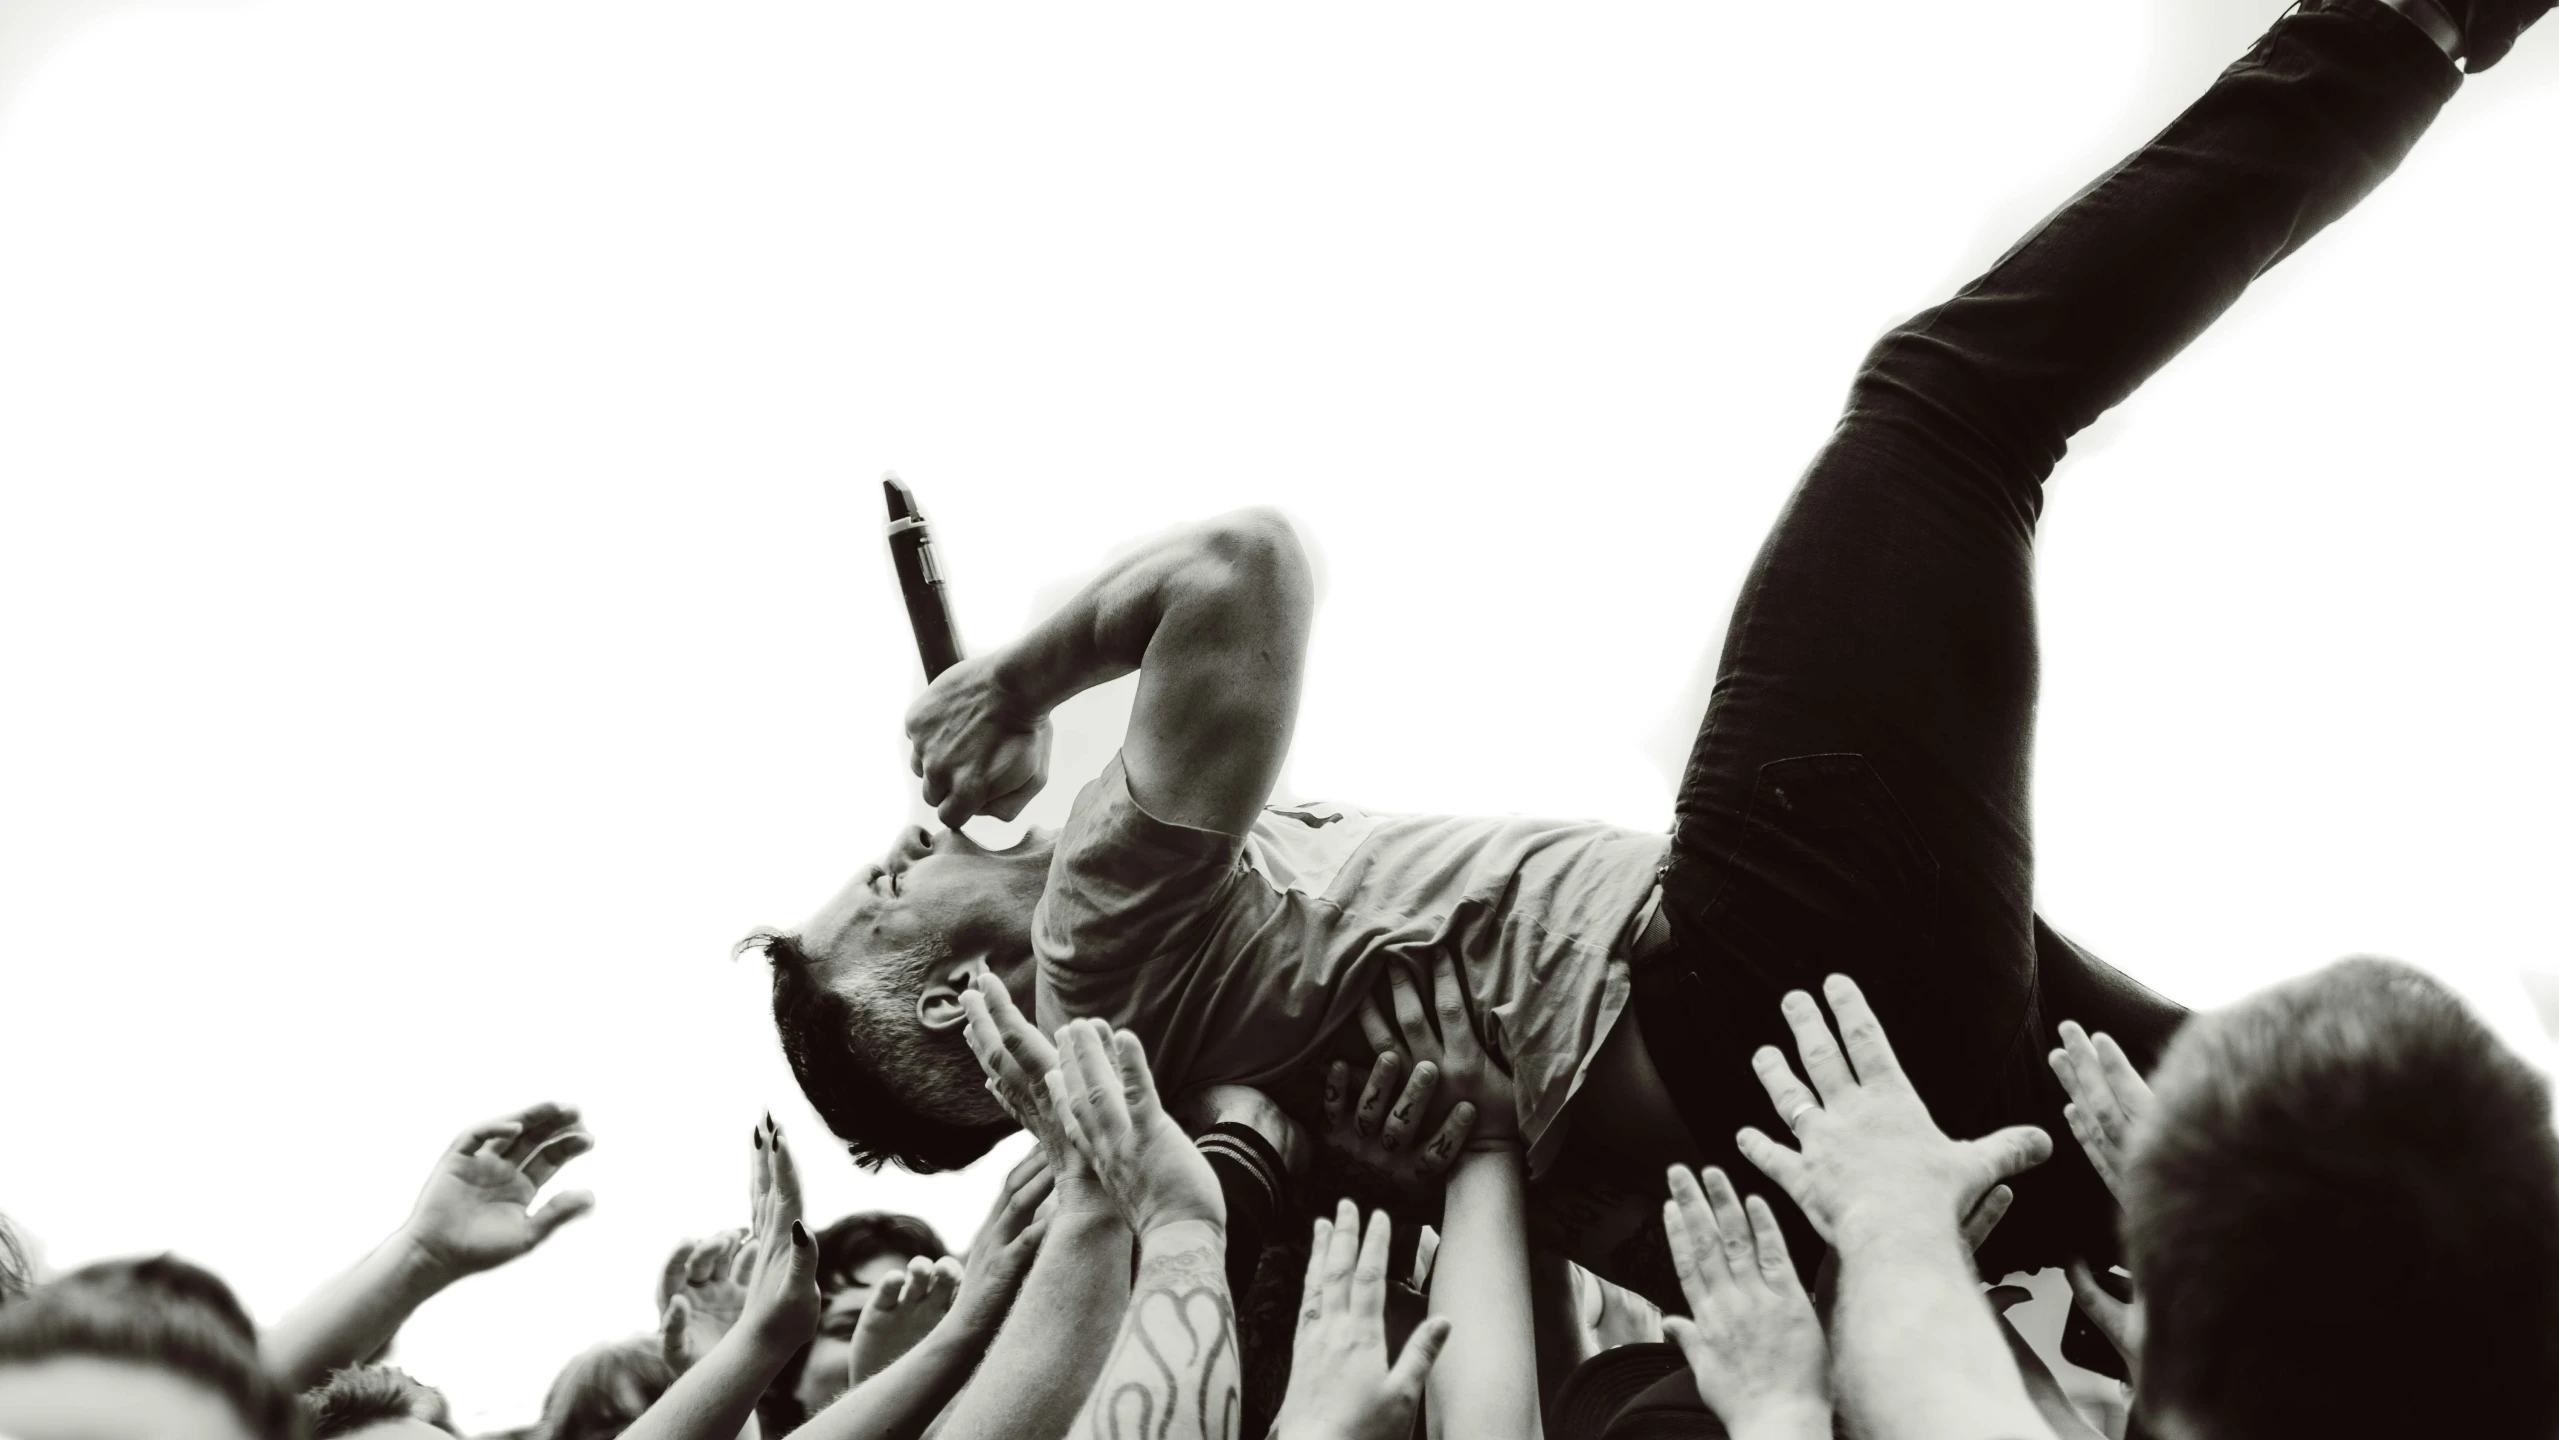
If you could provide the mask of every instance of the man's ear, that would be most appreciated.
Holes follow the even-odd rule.
[[[967,1022],[959,997],[974,985],[977,976],[989,970],[987,958],[982,953],[952,957],[934,968],[919,991],[917,1001],[917,1021],[929,1034],[956,1030]]]

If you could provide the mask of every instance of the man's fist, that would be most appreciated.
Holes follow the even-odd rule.
[[[1005,690],[999,682],[993,656],[962,659],[927,687],[906,712],[905,732],[911,744],[910,769],[923,780],[922,797],[946,826],[956,827],[980,813],[1011,821],[1045,787],[1051,744],[1050,720]]]

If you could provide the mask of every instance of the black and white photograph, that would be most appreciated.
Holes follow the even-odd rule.
[[[0,1440],[1822,1440],[2559,1439],[2559,826],[2559,43],[2546,0],[1969,0],[1943,4],[885,4],[865,0],[0,0]]]

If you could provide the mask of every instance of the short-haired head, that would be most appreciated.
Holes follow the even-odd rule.
[[[39,1407],[58,1421],[85,1415],[102,1436],[138,1419],[141,1407],[158,1407],[155,1413],[213,1414],[259,1440],[286,1440],[298,1433],[299,1415],[291,1395],[266,1372],[258,1358],[254,1328],[230,1289],[208,1271],[171,1256],[99,1263],[77,1270],[0,1309],[0,1433],[13,1424],[12,1406]]]
[[[308,1425],[307,1440],[335,1440],[363,1434],[371,1440],[392,1440],[401,1436],[425,1436],[429,1431],[458,1436],[445,1396],[432,1387],[422,1384],[398,1368],[385,1365],[350,1366],[332,1373],[324,1384],[305,1392],[299,1401]]]
[[[773,1015],[784,1053],[811,1105],[858,1162],[873,1167],[892,1162],[922,1174],[958,1168],[975,1160],[1014,1127],[985,1089],[985,1077],[966,1044],[961,996],[982,976],[991,975],[1020,995],[1028,994],[1033,973],[1030,924],[1044,886],[1051,840],[1037,831],[1010,851],[987,851],[956,830],[935,831],[908,830],[879,863],[865,867],[799,931],[756,930],[735,951],[761,951],[771,968]]]
[[[537,1433],[545,1440],[614,1440],[672,1387],[676,1376],[664,1358],[657,1335],[646,1335],[595,1346],[574,1357],[558,1375],[547,1393]]]
[[[2142,1355],[2142,1406],[2170,1430],[2202,1440],[2281,1436],[2552,1435],[2559,1421],[2559,1193],[2559,1140],[2554,1140],[2547,1086],[2443,985],[2403,964],[2355,958],[2188,1021],[2153,1076],[2158,1104],[2134,1142],[2125,1219],[2127,1248],[2149,1320]]]

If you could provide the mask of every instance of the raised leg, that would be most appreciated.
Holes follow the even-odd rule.
[[[2458,73],[2425,31],[2373,0],[2324,0],[2287,16],[2164,132],[2072,199],[1958,295],[1890,332],[1868,354],[1841,421],[1780,518],[1740,592],[1709,711],[1683,782],[1665,888],[1675,944],[1664,961],[1639,967],[1637,1008],[1651,1051],[1699,1144],[1748,1183],[1777,1197],[1730,1147],[1745,1122],[1784,1134],[1746,1066],[1752,1048],[1785,1040],[1777,996],[1841,970],[1865,987],[1941,1124],[1960,1134],[2024,1120],[2058,1127],[2058,1087],[2035,1083],[2051,1017],[2038,1014],[2028,781],[2037,664],[2032,595],[2033,534],[2045,481],[2072,435],[2124,398],[2235,301],[2251,281],[2343,213],[2392,171],[2458,85]],[[2003,1256],[2049,1260],[2112,1228],[2100,1191],[2074,1183],[2069,1146],[2027,1182],[1997,1240]]]

